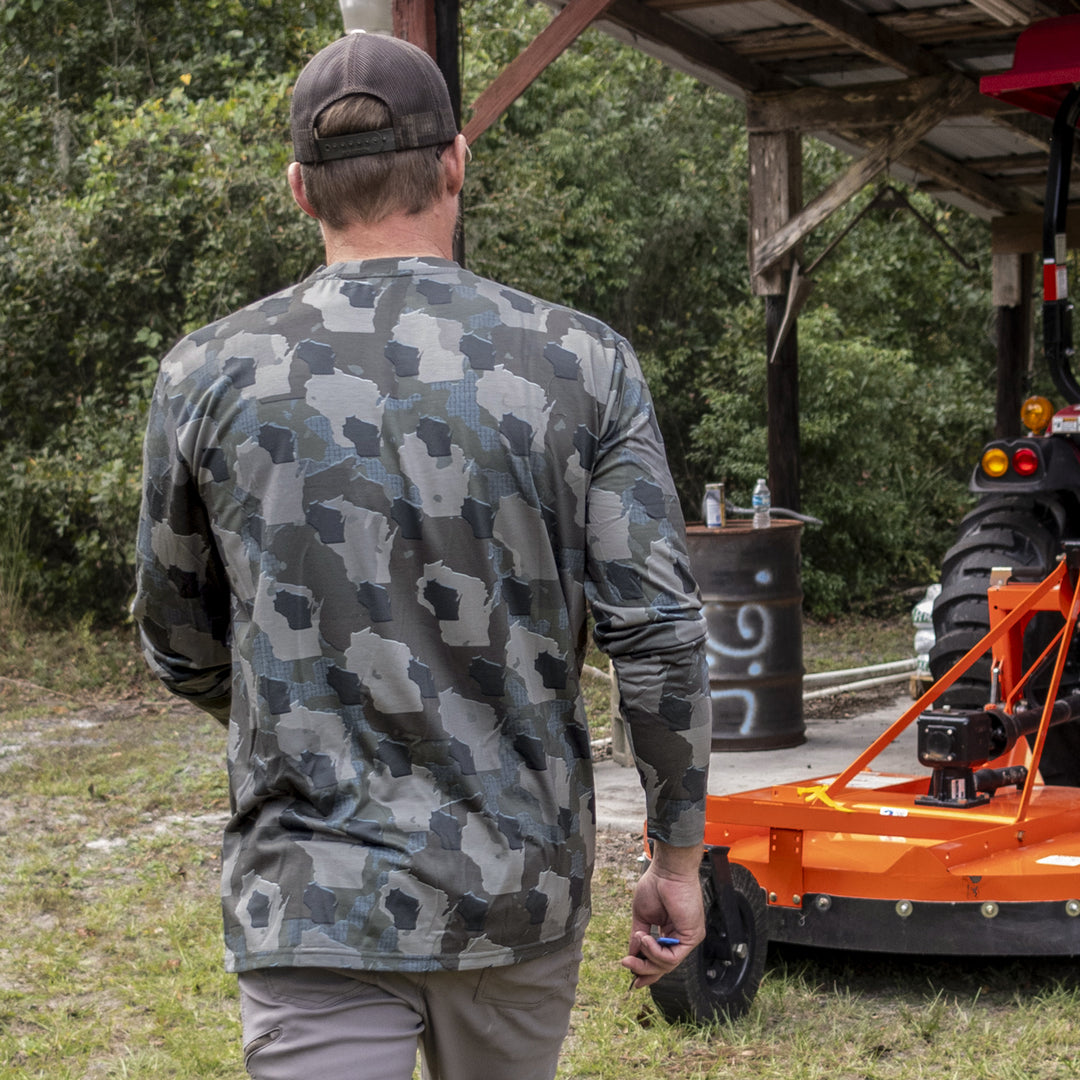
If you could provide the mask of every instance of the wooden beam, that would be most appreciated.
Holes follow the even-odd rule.
[[[1042,229],[1043,224],[1041,211],[998,217],[991,220],[991,250],[994,255],[1011,255],[1033,253],[1041,253],[1043,244]],[[1067,214],[1066,225],[1067,246],[1072,249],[1080,246],[1080,208],[1070,207]]]
[[[839,0],[781,0],[784,6],[798,13],[831,37],[907,75],[930,75],[940,73],[943,65],[934,55],[884,23]]]
[[[468,143],[472,143],[498,119],[502,114],[553,61],[565,51],[596,18],[608,8],[613,0],[570,0],[544,29],[496,78],[479,96],[472,106],[472,115],[463,132]]]
[[[909,76],[956,74],[956,70],[906,34],[894,28],[885,16],[877,18],[864,14],[841,0],[780,0],[786,7],[801,14],[813,25],[838,41]],[[1031,133],[1031,124],[1021,119],[1014,124],[1017,130],[1028,138]],[[1014,127],[1013,121],[1003,117],[999,122],[1008,127]],[[977,89],[977,79],[968,76],[970,84]],[[954,26],[952,34],[959,33]]]
[[[805,87],[790,91],[775,91],[756,94],[747,101],[747,124],[750,131],[798,130],[803,132],[844,131],[853,128],[892,126],[904,120],[916,106],[927,99],[928,90],[935,90],[941,84],[937,75],[917,78],[836,88]],[[979,94],[977,87],[971,83],[969,93],[958,101],[953,115],[978,115],[1000,111],[1000,107],[991,99]]]
[[[1022,171],[1039,173],[1045,176],[1048,166],[1049,157],[1047,152],[1037,152],[1028,154],[1007,154],[977,158],[966,159],[964,163],[967,167],[983,173],[1006,175]]]
[[[703,7],[722,7],[744,2],[744,0],[647,0],[649,6],[658,10],[679,11]],[[1075,8],[1070,5],[1070,0],[1044,0],[1044,2],[1032,4],[1027,21],[1058,15],[1075,13]],[[890,19],[921,15],[925,18],[928,14],[932,17],[941,8],[930,8],[890,13]],[[962,13],[950,6],[949,11],[952,18]]]
[[[687,59],[714,72],[723,79],[749,92],[790,88],[794,85],[787,79],[774,74],[725,45],[718,42],[684,24],[668,18],[636,0],[614,0],[605,16],[605,21],[610,21],[649,41],[673,49]]]
[[[972,61],[1010,54],[1016,36],[971,7],[959,6],[948,9],[958,14],[950,18],[942,18],[939,9],[900,10],[890,14],[874,15],[853,21],[842,4],[837,20],[844,19],[844,25],[833,25],[820,10],[815,21],[729,33],[722,41],[746,57],[763,61],[789,61],[808,56],[837,55],[843,32],[849,48],[867,56],[880,54],[883,42],[874,40],[879,26],[886,36],[900,39],[903,50],[913,45],[922,52],[921,63],[929,55],[940,69],[954,59]],[[872,50],[858,47],[853,29],[859,29],[859,36],[874,46]],[[949,56],[940,55],[942,50],[948,50]]]
[[[1005,26],[1022,28],[1030,22],[1030,17],[1028,12],[1022,9],[1010,0],[968,0],[971,4],[992,17],[996,21]]]
[[[762,243],[754,245],[752,256],[752,273],[763,273],[792,249],[811,232],[840,208],[867,183],[883,171],[945,117],[950,115],[956,101],[962,99],[969,91],[969,82],[964,76],[957,75],[939,80],[939,92],[933,93],[895,129],[892,136],[878,144],[862,158],[855,162],[834,182],[785,225]]]
[[[1009,185],[990,178],[925,146],[917,145],[908,149],[901,158],[903,164],[923,176],[932,178],[948,190],[957,192],[990,212],[987,216],[999,214],[1015,214],[1035,209],[1038,204],[1036,200],[1022,192],[1012,189]]]

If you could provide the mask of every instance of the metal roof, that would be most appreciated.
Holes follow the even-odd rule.
[[[889,155],[889,172],[933,195],[986,219],[1037,210],[1043,201],[1051,121],[978,91],[980,76],[1009,71],[1018,35],[1028,26],[1049,17],[1076,13],[1066,0],[902,0],[612,0],[593,26],[746,102],[750,130],[795,130],[814,135],[857,156],[896,138],[904,124],[919,136]]]

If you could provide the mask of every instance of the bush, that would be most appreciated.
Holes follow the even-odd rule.
[[[87,179],[77,194],[36,200],[13,214],[14,227],[0,257],[0,287],[9,299],[0,315],[0,435],[4,445],[0,508],[30,522],[30,589],[37,611],[77,614],[88,610],[110,620],[122,616],[130,581],[145,409],[160,354],[179,336],[303,275],[322,259],[316,228],[294,207],[285,182],[287,78],[237,84],[229,100],[192,99],[180,85],[164,97],[122,112],[104,102],[86,123],[96,134],[78,162]]]
[[[294,208],[286,186],[288,86],[303,55],[337,33],[340,22],[334,0],[216,0],[189,26],[180,7],[119,0],[88,0],[84,12],[72,1],[13,0],[2,10],[0,117],[15,136],[0,161],[0,468],[0,512],[26,529],[25,544],[7,543],[37,612],[118,619],[127,606],[145,404],[159,357],[180,335],[303,276],[323,259],[317,228]],[[766,466],[765,337],[762,301],[750,295],[746,256],[746,136],[740,105],[591,30],[559,58],[478,144],[464,198],[468,260],[474,270],[595,314],[633,340],[650,381],[686,516],[696,518],[704,483],[726,479],[732,497],[743,503]],[[895,212],[866,216],[820,269],[799,329],[803,509],[826,522],[804,532],[804,581],[809,609],[822,614],[879,590],[931,581],[964,503],[966,475],[992,420],[993,369],[986,274],[963,271],[912,217]],[[464,6],[465,98],[470,101],[550,17],[522,0],[471,0]],[[922,213],[968,252],[986,243],[980,223],[912,195]],[[826,183],[844,163],[835,151],[806,139],[807,193]],[[805,244],[807,263],[860,207],[853,204]]]
[[[962,364],[932,372],[916,362],[909,351],[885,347],[853,332],[832,308],[820,307],[806,313],[799,322],[800,399],[803,511],[822,520],[822,526],[808,526],[803,532],[803,580],[807,609],[820,616],[845,610],[852,601],[936,580],[940,555],[952,541],[956,525],[968,502],[966,481],[979,444],[993,422],[989,406],[970,393],[970,376]],[[725,343],[732,351],[716,369],[705,395],[705,410],[691,431],[692,457],[716,478],[727,480],[729,497],[747,507],[755,478],[765,474],[765,367],[748,341],[757,329],[757,312],[748,304]]]

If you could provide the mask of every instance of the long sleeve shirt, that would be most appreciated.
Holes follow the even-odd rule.
[[[224,838],[222,890],[228,968],[237,971],[275,965],[412,970],[489,966],[525,959],[580,936],[588,916],[595,813],[589,737],[579,681],[590,606],[596,642],[612,657],[653,836],[681,846],[702,841],[710,729],[704,622],[684,547],[684,529],[645,381],[629,343],[597,321],[485,280],[445,260],[408,258],[337,264],[184,338],[163,361],[148,424],[134,611],[149,662],[168,687],[227,723],[231,816]]]

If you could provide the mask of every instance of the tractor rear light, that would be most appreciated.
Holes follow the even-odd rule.
[[[1039,469],[1039,457],[1032,448],[1022,447],[1015,451],[1012,457],[1012,465],[1014,470],[1018,475],[1026,477],[1034,475]]]
[[[1042,396],[1034,396],[1025,400],[1021,408],[1021,421],[1034,435],[1043,431],[1049,423],[1053,415],[1053,407],[1050,401]]]
[[[986,450],[983,454],[981,460],[981,468],[986,475],[997,478],[1003,476],[1009,469],[1009,457],[1001,447],[994,447]]]

